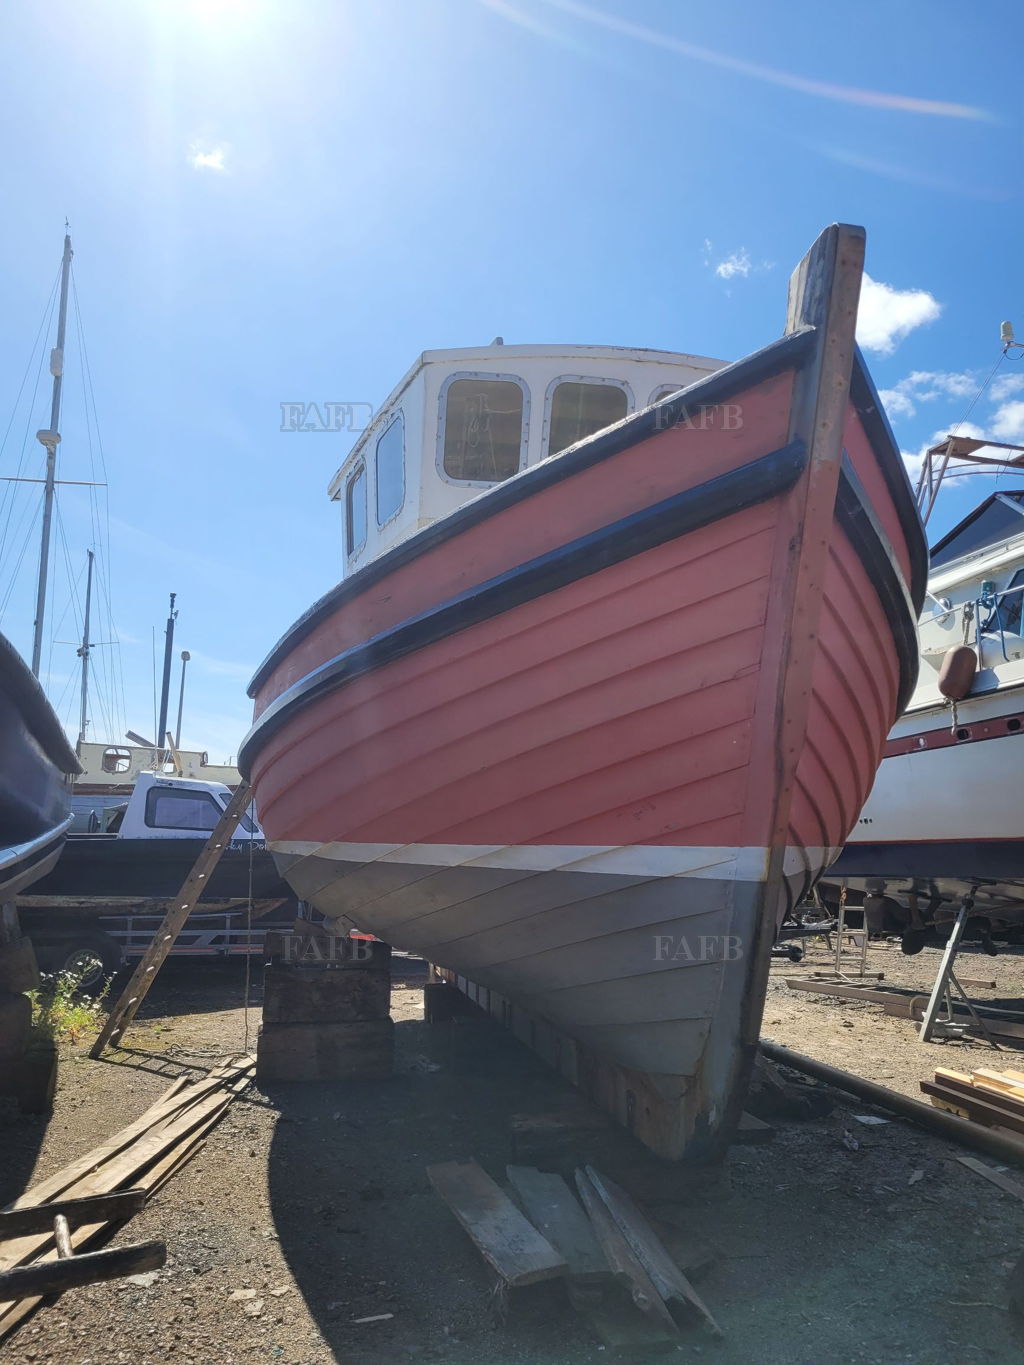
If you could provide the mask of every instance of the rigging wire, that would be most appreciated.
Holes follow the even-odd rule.
[[[34,405],[45,352],[40,350],[40,343],[51,323],[59,286],[60,268],[58,270],[33,343],[22,379],[11,412],[11,416],[0,442],[0,457],[2,455],[15,420],[20,402],[32,367],[33,359],[39,356],[35,386],[27,420],[31,423],[31,415]],[[4,490],[4,495],[0,502],[0,513],[2,513],[10,491],[13,500],[14,484],[8,484]],[[22,445],[22,457],[16,473],[20,475],[27,443],[27,429]]]

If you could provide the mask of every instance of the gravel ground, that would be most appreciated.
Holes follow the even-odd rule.
[[[168,1265],[150,1284],[116,1283],[72,1291],[28,1321],[4,1346],[4,1360],[82,1365],[278,1361],[285,1365],[388,1365],[416,1359],[460,1365],[572,1365],[610,1359],[555,1285],[535,1286],[498,1301],[483,1261],[425,1180],[427,1163],[474,1156],[496,1177],[516,1158],[510,1116],[559,1110],[577,1103],[571,1091],[494,1024],[477,1020],[425,1026],[417,967],[406,963],[394,993],[398,1071],[389,1081],[279,1087],[239,1100],[194,1159],[121,1234],[121,1240],[161,1237],[168,1245]],[[722,1169],[695,1174],[650,1159],[626,1134],[595,1131],[576,1152],[626,1183],[661,1223],[707,1246],[713,1260],[699,1288],[726,1331],[723,1342],[689,1332],[674,1354],[762,1364],[1020,1359],[1019,1328],[1004,1307],[1007,1269],[1024,1249],[1023,1206],[957,1163],[957,1148],[897,1121],[865,1128],[851,1116],[867,1108],[832,1092],[837,1107],[819,1120],[781,1123],[770,1145],[734,1148]],[[197,1076],[246,1042],[242,966],[172,961],[164,970],[124,1051],[94,1063],[83,1046],[64,1052],[56,1106],[49,1122],[0,1111],[0,1197],[10,1199],[135,1117],[184,1069]],[[789,992],[783,979],[827,966],[825,950],[813,949],[805,965],[775,964],[765,1019],[765,1036],[912,1094],[937,1065],[992,1065],[991,1050],[958,1043],[920,1045],[911,1022],[885,1017],[880,1007]],[[873,947],[870,966],[889,982],[927,989],[939,960],[931,949],[912,959]],[[1024,957],[977,955],[961,974],[996,978],[995,999],[1024,1001]],[[248,1021],[250,1045],[259,1021],[258,983]]]

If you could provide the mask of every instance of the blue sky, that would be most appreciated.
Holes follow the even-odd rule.
[[[95,0],[51,3],[3,7],[0,113],[6,131],[0,245],[5,266],[0,346],[0,431],[14,415],[0,473],[17,471],[24,437],[46,423],[50,389],[44,367],[34,407],[29,404],[43,346],[33,344],[58,267],[65,214],[75,237],[75,275],[103,448],[87,435],[79,354],[69,343],[60,473],[68,480],[107,477],[107,494],[65,488],[50,634],[70,641],[79,628],[62,545],[75,572],[109,512],[109,607],[121,646],[105,646],[93,733],[153,730],[152,627],[161,631],[169,590],[179,593],[178,646],[192,651],[183,741],[226,759],[248,727],[247,677],[279,633],[341,574],[339,514],[324,493],[350,437],[280,432],[281,401],[380,402],[420,350],[490,341],[642,344],[735,359],[779,334],[789,271],[824,224],[839,219],[866,225],[871,290],[862,317],[870,362],[905,450],[912,455],[960,419],[997,358],[1000,320],[1024,321],[1020,271],[1021,132],[1016,93],[1024,18],[1012,7],[966,9],[947,0],[864,3],[853,11],[800,1],[769,7],[743,0],[693,4],[660,0]],[[4,630],[26,652],[30,646],[32,550],[17,564],[37,488],[21,485],[0,564]],[[986,435],[1024,442],[1024,365],[1010,357],[969,417]],[[57,642],[48,652],[51,694],[72,719],[74,648]],[[977,478],[953,491],[932,525],[941,531],[988,489]],[[43,450],[29,439],[23,473],[39,473]],[[104,601],[99,637],[113,638]]]

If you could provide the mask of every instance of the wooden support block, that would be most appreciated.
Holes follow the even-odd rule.
[[[507,1170],[508,1179],[532,1223],[561,1255],[567,1264],[569,1277],[579,1283],[611,1283],[611,1271],[584,1210],[564,1179],[558,1174],[541,1171],[534,1167],[508,1165]]]
[[[337,970],[333,968],[312,968],[271,966],[264,973],[263,1025],[282,1023],[340,1023],[387,1019],[390,1011],[390,973],[383,970]]]
[[[325,1024],[308,1023],[263,1025],[257,1044],[257,1080],[261,1083],[276,1083],[381,1078],[392,1074],[394,1061],[394,1025],[390,1019],[369,1021]]]
[[[475,1161],[465,1163],[451,1162],[428,1166],[427,1175],[434,1189],[447,1204],[487,1261],[511,1288],[565,1275],[568,1267],[564,1258],[528,1220]]]
[[[26,995],[14,992],[0,991],[0,1062],[5,1063],[5,1068],[24,1051],[30,1033],[32,1008],[30,1000]]]
[[[30,1035],[28,1047],[6,1067],[7,1075],[0,1088],[15,1098],[22,1114],[45,1114],[51,1109],[56,1088],[58,1065],[58,1051],[56,1043],[51,1037]]]
[[[0,945],[0,989],[13,992],[23,992],[36,989],[40,982],[39,970],[34,950],[30,939],[24,936]]]
[[[23,1298],[62,1292],[68,1289],[162,1267],[166,1259],[166,1245],[157,1240],[24,1265],[0,1273],[0,1302],[6,1303]]]

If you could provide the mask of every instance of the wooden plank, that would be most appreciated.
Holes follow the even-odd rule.
[[[1015,1133],[1024,1134],[1024,1117],[1003,1108],[998,1104],[981,1098],[978,1090],[970,1086],[962,1087],[950,1080],[941,1085],[925,1081],[920,1081],[923,1093],[952,1104],[969,1115],[972,1121],[989,1126],[996,1125],[1010,1129]]]
[[[89,1167],[89,1172],[65,1188],[68,1196],[80,1197],[107,1192],[135,1177],[151,1163],[213,1114],[220,1116],[230,1104],[232,1096],[221,1091],[207,1096],[197,1104],[190,1105],[179,1115],[143,1135],[126,1149],[117,1153],[97,1168]],[[52,1239],[52,1235],[36,1234],[13,1240],[0,1248],[0,1268],[7,1268],[31,1258]],[[39,1194],[37,1186],[28,1197]],[[37,1198],[34,1203],[43,1202]]]
[[[0,1212],[0,1238],[9,1238],[36,1232],[50,1232],[58,1214],[68,1218],[77,1224],[99,1220],[113,1221],[131,1217],[141,1209],[145,1202],[146,1191],[138,1187],[83,1198],[64,1200]]]
[[[714,1335],[722,1335],[721,1330],[707,1306],[679,1268],[645,1217],[629,1195],[607,1178],[589,1166],[584,1169],[594,1188],[619,1227],[629,1246],[646,1271],[662,1299],[668,1301],[674,1299],[694,1310]]]
[[[221,1119],[223,1108],[207,1117],[190,1133],[175,1144],[171,1151],[147,1168],[144,1174],[137,1178],[137,1186],[145,1190],[150,1197],[204,1146],[207,1133]],[[0,1338],[31,1314],[42,1301],[41,1297],[29,1297],[6,1307],[0,1303]],[[103,1222],[80,1226],[71,1233],[72,1247],[86,1246],[109,1231],[109,1223]],[[247,1086],[249,1078],[247,1072],[227,1084],[226,1089],[233,1094],[239,1094]],[[39,1260],[50,1261],[57,1257],[56,1247],[42,1254]],[[180,1082],[180,1078],[171,1088],[172,1093]]]
[[[659,1321],[675,1340],[679,1336],[679,1328],[643,1264],[633,1251],[592,1182],[586,1170],[576,1169],[575,1176],[578,1192],[612,1272],[630,1293],[633,1304],[644,1313]]]
[[[565,1260],[570,1278],[584,1282],[608,1282],[612,1280],[611,1270],[583,1208],[562,1176],[532,1167],[511,1165],[506,1168],[509,1181],[533,1224]]]
[[[99,1058],[108,1045],[119,1043],[145,997],[200,896],[251,801],[249,784],[242,779],[184,883],[178,896],[171,904],[153,939],[114,1006],[89,1054],[93,1058]]]
[[[252,1058],[230,1062],[211,1072],[207,1077],[191,1086],[183,1088],[178,1079],[160,1099],[131,1124],[57,1173],[34,1186],[15,1201],[9,1208],[21,1208],[46,1202],[69,1188],[77,1181],[99,1168],[101,1164],[128,1146],[138,1137],[172,1115],[178,1115],[202,1100],[208,1094],[223,1087],[227,1081],[248,1071],[252,1065]]]
[[[972,1083],[986,1089],[992,1088],[1016,1097],[1024,1110],[1024,1080],[1018,1080],[1004,1072],[997,1071],[989,1068],[977,1068],[971,1074]]]
[[[961,1156],[956,1159],[969,1169],[989,1180],[1005,1192],[1013,1195],[1020,1200],[1024,1201],[1024,1185],[1001,1172],[996,1170],[981,1160],[970,1156]]]
[[[148,1241],[120,1247],[22,1266],[0,1273],[0,1299],[7,1301],[62,1292],[68,1289],[162,1267],[166,1260],[166,1245],[159,1241]]]
[[[463,1163],[451,1162],[432,1165],[427,1168],[427,1175],[434,1189],[445,1202],[488,1262],[509,1286],[514,1287],[563,1276],[568,1268],[565,1260],[523,1215],[476,1161]]]

